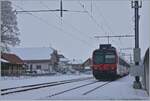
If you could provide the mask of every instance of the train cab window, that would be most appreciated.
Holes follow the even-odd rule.
[[[113,54],[106,54],[105,57],[105,63],[115,63],[115,55]]]
[[[93,57],[94,62],[93,60],[94,64],[96,64],[104,63],[104,54],[100,53],[95,53]]]
[[[109,64],[117,62],[116,61],[116,56],[114,52],[106,51],[97,51],[95,52],[94,52],[93,56],[93,60],[94,64]]]

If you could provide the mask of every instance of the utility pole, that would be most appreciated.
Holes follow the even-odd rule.
[[[105,36],[93,36],[96,38],[107,38],[108,40],[108,45],[110,41],[110,38],[114,38],[118,37],[118,38],[122,37],[126,38],[124,37],[136,37],[133,35],[114,35],[112,36],[109,35]]]
[[[60,16],[63,17],[63,7],[62,0],[60,2]]]
[[[131,1],[131,7],[134,8],[135,18],[135,44],[134,53],[134,57],[135,67],[137,67],[138,69],[140,60],[140,55],[139,40],[139,8],[143,7],[142,6],[142,1],[140,1],[140,6],[138,0],[133,0],[135,1]],[[135,81],[134,82],[133,87],[137,89],[141,89],[142,88],[139,76],[138,77],[138,73],[135,77]]]

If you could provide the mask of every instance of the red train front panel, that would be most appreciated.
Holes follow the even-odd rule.
[[[97,78],[99,78],[101,76],[109,75],[111,74],[116,75],[117,69],[118,57],[116,53],[116,50],[112,49],[114,50],[108,49],[103,49],[105,50],[101,49],[97,49],[99,50],[95,50],[93,53],[92,62],[93,75]]]

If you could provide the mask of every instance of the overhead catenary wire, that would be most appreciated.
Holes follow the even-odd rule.
[[[108,22],[104,16],[100,9],[99,10],[98,14],[100,18],[101,17],[102,18],[104,22],[106,27],[107,27],[110,32],[109,34],[108,32],[108,37],[111,33],[114,34],[114,32],[111,28]],[[120,44],[119,49],[121,45],[120,37],[119,39],[120,43],[118,44]],[[116,43],[116,39],[115,41],[112,39],[110,40]],[[94,6],[95,8],[99,8],[95,5]]]
[[[75,30],[79,32],[79,33],[84,33],[82,32],[71,24],[65,21],[64,23],[68,26],[69,24],[69,28],[70,27]],[[41,4],[48,9],[50,8],[42,2],[40,0],[40,4]],[[62,23],[62,18],[58,16],[54,13],[59,20],[60,18]],[[92,10],[92,0],[91,1],[91,8]],[[82,34],[80,35],[84,36]],[[85,9],[84,8],[84,10],[85,10]],[[87,10],[87,12],[88,12],[88,11]],[[91,11],[91,12],[92,12],[93,11]],[[86,37],[87,37],[87,36],[86,35]],[[88,36],[88,38],[89,38],[89,37]]]
[[[114,33],[110,26],[108,22],[101,11],[99,7],[98,12],[99,17],[101,17],[105,23],[106,27],[110,30],[110,32]],[[97,5],[94,5],[95,8],[98,8]]]
[[[63,19],[61,19],[63,18],[57,15],[56,14],[57,13],[52,13],[54,14],[55,14],[55,15],[61,22],[61,24],[64,24],[69,27],[76,31],[81,35],[79,36],[84,36],[82,37],[86,39],[85,37],[87,37],[87,38],[92,40],[93,39],[85,34],[88,34],[80,30],[76,27],[72,25],[72,24],[67,21],[66,21]],[[46,8],[49,9],[49,7],[41,1],[40,0],[40,4]],[[84,34],[85,35],[83,35],[83,34]]]
[[[78,1],[79,5],[84,9],[85,12],[86,10],[88,15],[97,26],[99,29],[100,27],[99,31],[101,32],[100,28],[101,29],[102,29],[105,34],[106,34],[106,33],[103,27],[98,23],[97,22],[95,19],[88,11],[80,1]]]
[[[34,13],[29,12],[25,12],[25,13],[30,15],[34,17],[40,21],[48,25],[49,26],[54,28],[62,32],[64,32],[64,34],[74,39],[75,38],[81,42],[87,45],[87,46],[91,46],[89,43],[82,39],[78,37],[71,33],[70,33],[63,29],[49,23],[42,18],[33,14]],[[13,4],[13,5],[22,10],[25,11],[23,8],[15,4]]]
[[[101,28],[104,33],[104,34],[108,34],[109,35],[109,33],[108,33],[104,30],[103,26],[98,23],[97,22],[93,16],[92,13],[92,4],[93,2],[91,0],[91,14],[86,10],[83,4],[79,1],[78,2],[82,8],[86,11],[87,11],[87,13],[88,15],[97,26],[99,28]],[[99,30],[100,32],[102,31],[100,30]],[[113,39],[112,41],[114,41],[116,43]]]
[[[115,33],[111,28],[107,20],[106,21],[106,16],[105,18],[102,12],[101,13],[101,8],[98,8],[97,5],[94,5],[94,7],[99,9],[98,13],[99,17],[103,19],[105,27],[106,26],[107,27],[111,34],[115,34]],[[121,37],[119,37],[118,40],[120,41],[119,44],[119,50],[121,45],[122,46],[123,43],[122,42]],[[116,39],[115,41],[112,39],[110,40],[116,43]]]
[[[31,13],[35,12],[33,13],[37,12],[35,13],[41,12],[39,13],[44,12],[60,12],[60,16],[63,17],[63,12],[76,12],[80,13],[78,12],[82,13],[86,13],[86,11],[82,11],[72,10],[63,9],[62,0],[60,0],[60,9],[54,9],[50,10],[52,9],[44,10],[39,9],[41,10],[21,10],[19,11],[19,10],[15,12],[20,12],[20,13],[23,12],[23,13],[26,12],[31,12],[29,13],[33,12]]]
[[[107,20],[106,21],[106,17],[104,17],[104,15],[102,13],[100,8],[99,7],[99,12],[98,13],[99,17],[103,19],[105,27],[106,26],[112,35],[113,33],[114,35],[114,32],[111,28]],[[122,48],[121,47],[123,43],[122,42],[121,37],[119,37],[118,39],[120,42],[119,43],[118,49],[119,47],[120,53]],[[111,39],[111,41],[117,43],[118,44],[116,41],[118,40],[115,40]],[[94,5],[95,8],[97,8],[97,5]],[[133,36],[132,34],[131,36]],[[132,45],[131,44],[131,46],[132,46]]]
[[[79,33],[80,33],[80,36],[83,36],[85,38],[86,36],[88,39],[92,39],[92,38],[86,35],[85,34],[88,34],[78,29],[77,27],[74,26],[70,23],[68,21],[64,21],[61,17],[58,16],[58,15],[56,15],[56,13],[54,13],[55,15],[58,19],[61,20],[61,25],[63,21],[63,24],[65,24],[67,26],[73,29]],[[49,9],[49,7],[41,1],[40,2],[41,5],[43,5],[45,8]],[[84,34],[84,35],[83,34]]]

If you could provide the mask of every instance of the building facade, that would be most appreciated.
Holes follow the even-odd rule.
[[[26,63],[27,71],[31,72],[32,73],[36,73],[40,74],[45,73],[50,73],[54,72],[54,70],[51,63],[50,59],[46,60],[25,60],[24,62]]]
[[[57,51],[49,47],[33,47],[31,48],[15,48],[11,49],[11,53],[12,52],[16,54],[21,57],[26,65],[26,69],[27,71],[25,72],[29,73],[38,74],[53,73],[56,70],[58,62],[57,55]]]
[[[5,53],[1,53],[1,76],[19,76],[24,74],[25,72],[24,63],[22,59],[16,55],[15,54]]]

